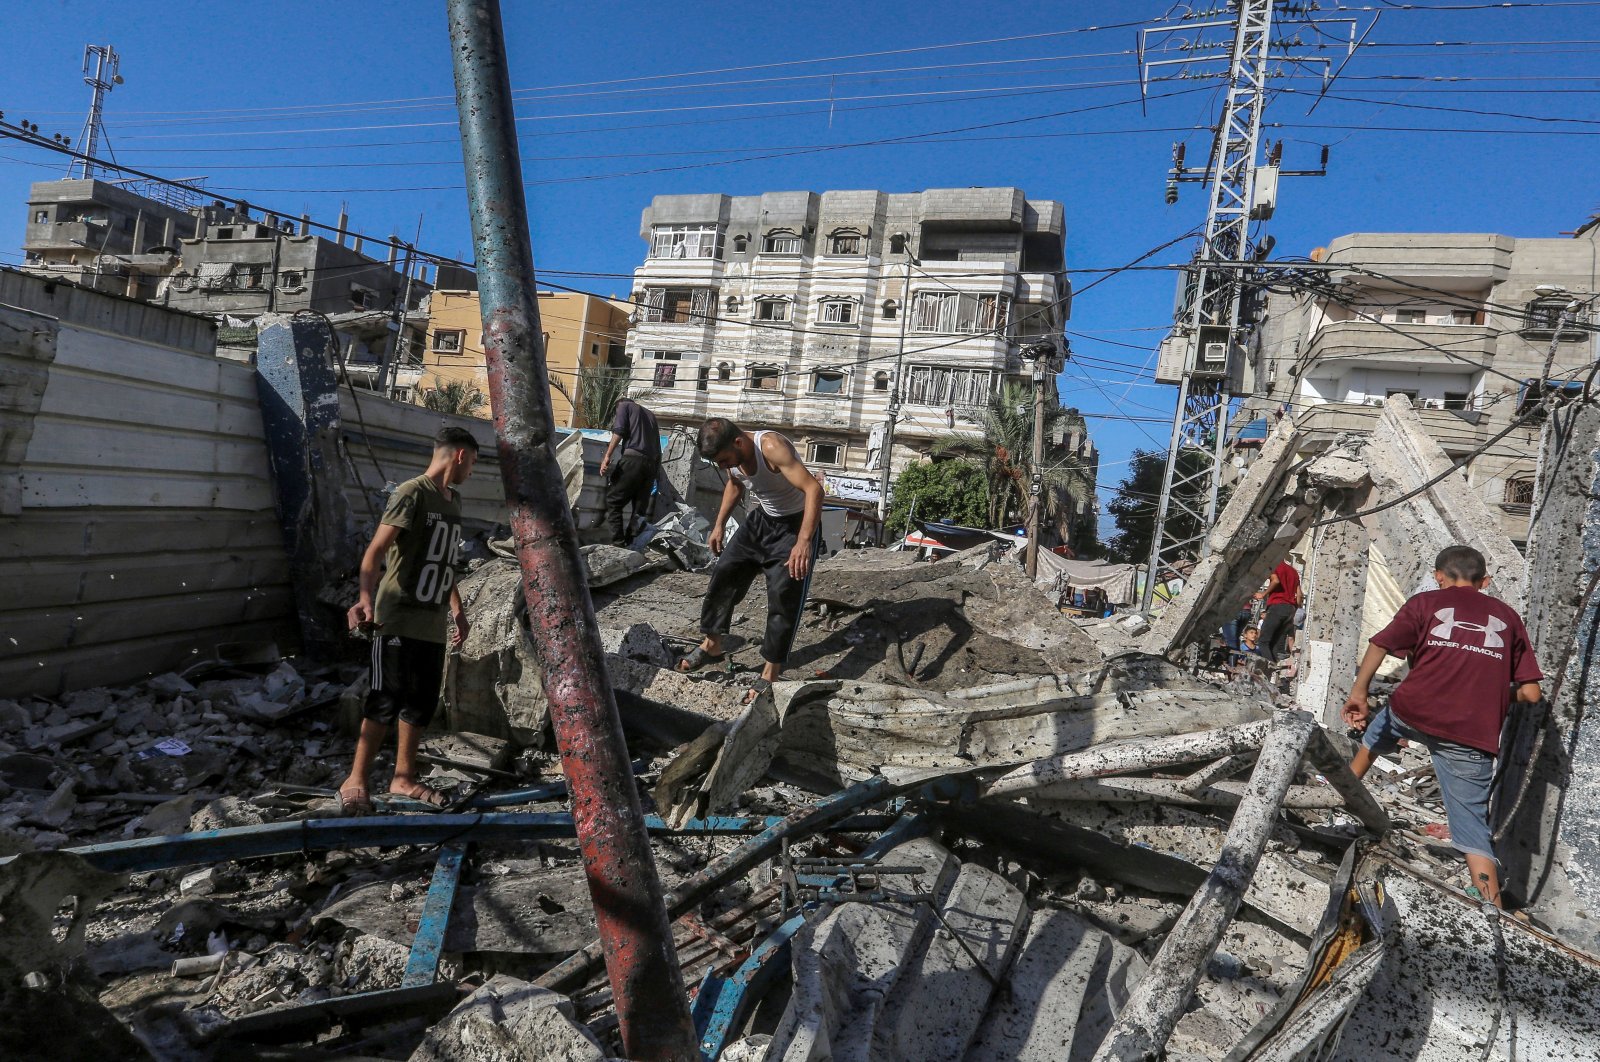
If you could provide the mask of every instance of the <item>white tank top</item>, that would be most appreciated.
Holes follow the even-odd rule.
[[[802,512],[805,504],[805,494],[786,479],[783,474],[770,466],[762,452],[762,441],[770,433],[788,441],[784,436],[775,432],[757,431],[752,434],[757,469],[753,475],[747,475],[740,466],[735,466],[728,471],[769,516],[787,516]]]

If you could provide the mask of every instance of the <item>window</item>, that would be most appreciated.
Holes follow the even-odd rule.
[[[1414,389],[1386,389],[1385,394],[1385,398],[1391,398],[1397,395],[1404,395],[1413,405],[1417,404],[1418,396],[1419,392]]]
[[[702,367],[698,370],[697,383],[697,390],[704,392],[709,390],[710,375],[711,371],[709,367]]]
[[[740,299],[737,296],[731,295],[725,299],[725,305],[726,315],[730,317],[737,315],[740,311],[741,305]]]
[[[286,290],[300,289],[303,285],[304,274],[299,270],[285,270],[280,273],[279,280],[279,288]]]
[[[1523,417],[1531,413],[1535,414],[1528,422],[1535,423],[1543,419],[1543,413],[1540,408],[1544,401],[1547,390],[1563,393],[1568,396],[1581,392],[1584,386],[1583,381],[1542,381],[1530,379],[1524,380],[1515,413],[1516,417]]]
[[[984,369],[965,369],[926,365],[908,367],[908,381],[906,387],[906,401],[915,404],[937,406],[976,406],[985,404],[997,385],[1000,375],[997,371]]]
[[[593,343],[591,346],[591,358],[598,359],[600,352],[600,347],[599,343]]]
[[[702,259],[720,258],[723,234],[715,223],[701,224],[666,226],[656,226],[652,228],[650,258]]]
[[[780,322],[785,322],[789,320],[789,301],[782,299],[766,298],[756,300],[755,307],[755,319],[759,321]]]
[[[350,301],[354,309],[372,309],[378,306],[378,293],[373,289],[352,282],[350,286]]]
[[[812,394],[821,395],[842,395],[845,390],[846,377],[844,373],[836,370],[820,370],[812,373],[810,390]]]
[[[887,320],[891,320],[896,319],[898,312],[898,304],[896,300],[892,299],[888,299],[883,302],[881,313],[882,319]]]
[[[215,231],[214,238],[221,240],[229,240],[233,239],[235,230],[231,227],[220,227]]]
[[[833,255],[858,256],[864,254],[865,240],[861,234],[853,231],[841,231],[831,235],[829,239],[829,253]]]
[[[1535,481],[1532,477],[1520,476],[1506,480],[1503,506],[1510,512],[1526,514],[1531,510],[1535,491]]]
[[[1454,309],[1450,311],[1449,322],[1454,325],[1472,325],[1477,323],[1477,316],[1474,311],[1466,309]]]
[[[842,464],[843,446],[835,442],[812,442],[809,447],[808,458],[810,463],[821,465],[831,465],[836,466]]]
[[[874,391],[885,392],[889,391],[890,376],[889,372],[880,370],[874,374],[873,381]]]
[[[50,220],[50,214],[48,209],[37,210],[34,216],[34,222],[40,224],[48,223]]]
[[[725,383],[730,381],[732,368],[730,363],[726,362],[721,362],[717,367],[717,377],[719,382]]]
[[[775,255],[801,255],[804,249],[802,237],[790,230],[783,230],[779,229],[768,233],[763,242],[763,253]]]
[[[1444,392],[1442,402],[1442,408],[1449,410],[1469,410],[1473,408],[1472,394],[1460,392]]]
[[[652,288],[645,291],[643,320],[648,322],[669,323],[704,323],[715,318],[715,291],[708,288]]]
[[[434,352],[439,354],[454,355],[463,353],[465,345],[465,330],[439,330],[434,333],[432,348]]]
[[[243,275],[242,286],[248,289],[261,289],[264,285],[268,265],[262,264],[247,264],[240,266],[240,270]]]
[[[669,389],[675,387],[678,368],[682,358],[681,352],[671,351],[646,352],[647,359],[653,357],[656,362],[653,373],[653,387]]]
[[[821,312],[818,323],[826,325],[845,326],[855,326],[857,322],[856,304],[853,300],[843,299],[830,299],[822,302],[820,308]]]
[[[772,366],[752,366],[749,370],[748,379],[746,385],[747,389],[773,391],[781,390],[781,374],[779,368]]]
[[[1562,318],[1573,301],[1565,295],[1535,299],[1527,304],[1522,331],[1526,333],[1554,334],[1561,326]],[[1571,318],[1562,334],[1562,339],[1582,339],[1585,333],[1575,328],[1586,319],[1581,308],[1574,308]]]
[[[1406,308],[1393,310],[1391,315],[1392,323],[1414,325],[1426,324],[1426,315],[1423,310]]]
[[[132,216],[124,216],[121,220],[121,228],[123,232],[132,234],[136,226],[136,219]]]
[[[743,254],[747,251],[750,238],[749,234],[742,233],[734,236],[733,240],[735,253]]]
[[[977,334],[1002,328],[1006,321],[1006,305],[1001,295],[941,292],[915,292],[913,307],[913,329],[918,332]]]

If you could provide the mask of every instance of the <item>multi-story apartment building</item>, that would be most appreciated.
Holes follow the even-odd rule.
[[[551,381],[551,402],[557,425],[568,427],[606,427],[585,423],[578,407],[583,407],[580,368],[626,372],[628,364],[625,348],[631,313],[628,304],[584,293],[537,291],[547,368]],[[480,303],[477,291],[434,291],[429,301],[428,341],[423,354],[418,394],[447,382],[462,382],[478,389],[486,399],[475,415],[489,417],[487,373],[483,347]]]
[[[639,389],[665,425],[694,425],[710,415],[728,416],[745,426],[783,428],[837,496],[866,503],[877,500],[877,461],[888,459],[896,469],[926,453],[939,436],[977,432],[974,414],[1009,379],[1028,381],[1021,351],[1031,343],[1059,343],[1071,304],[1064,262],[1064,208],[1058,201],[1030,200],[1016,188],[972,188],[893,194],[876,191],[778,192],[755,196],[659,195],[643,213],[641,236],[648,244],[647,258],[634,274],[635,325],[626,344]],[[903,336],[902,408],[891,454],[881,454],[883,429]]]
[[[1271,296],[1245,375],[1247,417],[1295,415],[1316,441],[1371,425],[1384,398],[1402,392],[1415,404],[1431,433],[1451,456],[1475,454],[1465,467],[1468,480],[1502,515],[1504,529],[1516,543],[1526,540],[1540,425],[1530,421],[1476,454],[1542,396],[1545,360],[1554,352],[1550,386],[1578,387],[1597,356],[1594,308],[1600,301],[1600,225],[1592,221],[1571,238],[1518,238],[1488,234],[1350,234],[1334,240],[1313,259],[1334,267],[1319,292]]]
[[[368,251],[360,237],[347,236],[347,217],[341,214],[332,239],[314,233],[306,215],[297,221],[218,201],[205,206],[141,193],[126,182],[71,179],[32,184],[24,242],[25,271],[64,278],[82,286],[234,322],[250,320],[264,313],[310,311],[326,315],[341,335],[351,380],[376,386],[385,357],[392,363],[385,389],[408,394],[418,377],[427,318],[421,307],[432,286],[423,279],[423,264],[403,262],[401,240],[393,236]],[[441,280],[459,287],[471,274],[450,275]]]

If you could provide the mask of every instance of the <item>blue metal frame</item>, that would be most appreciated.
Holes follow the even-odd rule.
[[[712,970],[707,971],[691,1008],[691,1016],[696,1029],[702,1062],[715,1062],[728,1043],[743,1027],[753,1007],[786,969],[790,960],[793,936],[807,923],[805,914],[796,914],[784,922],[760,944],[730,977],[721,977]]]
[[[468,845],[463,841],[442,846],[426,897],[418,928],[414,936],[401,986],[407,988],[430,984],[436,979],[442,949]]]

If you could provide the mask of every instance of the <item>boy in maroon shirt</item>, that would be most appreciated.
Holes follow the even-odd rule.
[[[1511,607],[1480,592],[1490,582],[1483,554],[1467,546],[1450,546],[1437,555],[1434,577],[1440,589],[1419,594],[1407,601],[1389,625],[1372,638],[1342,712],[1345,722],[1366,734],[1350,766],[1359,778],[1367,772],[1376,756],[1396,749],[1401,738],[1419,741],[1429,749],[1440,785],[1453,845],[1465,855],[1474,893],[1499,907],[1499,877],[1488,820],[1490,788],[1512,686],[1518,702],[1535,703],[1541,699],[1540,671],[1521,619]],[[1387,655],[1410,657],[1410,669],[1385,708],[1369,720],[1368,685]]]

